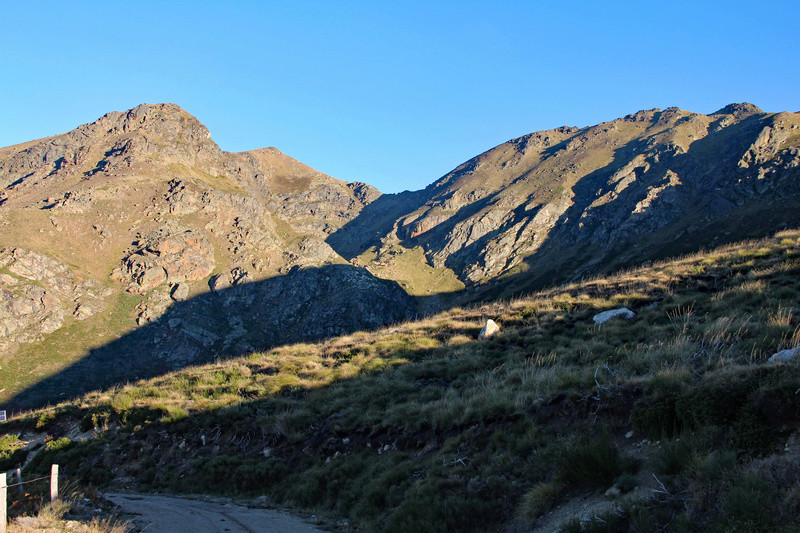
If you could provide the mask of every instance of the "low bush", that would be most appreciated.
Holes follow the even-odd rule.
[[[606,432],[602,431],[596,436],[581,436],[567,444],[560,457],[560,475],[567,485],[592,488],[609,488],[617,477],[626,472],[634,472],[638,466],[634,460],[622,457],[618,447],[610,438]]]
[[[4,471],[11,470],[20,466],[24,461],[28,454],[28,450],[23,449],[23,444],[16,435],[7,434],[0,436],[0,471]]]
[[[520,505],[519,512],[520,518],[532,522],[547,512],[555,506],[561,496],[562,490],[561,486],[554,482],[543,482],[537,484],[526,493],[523,497]]]

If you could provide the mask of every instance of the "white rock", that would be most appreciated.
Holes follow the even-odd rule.
[[[620,308],[618,309],[610,310],[602,312],[597,314],[593,316],[593,321],[598,324],[603,324],[612,318],[619,317],[627,320],[633,318],[636,314],[627,308]]]
[[[491,319],[487,319],[486,323],[480,332],[478,338],[486,338],[490,337],[494,335],[500,331],[500,326]]]
[[[796,348],[783,350],[771,356],[768,360],[768,362],[787,362],[798,357],[800,354],[800,346],[797,346]]]

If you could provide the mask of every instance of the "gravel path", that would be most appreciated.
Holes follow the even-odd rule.
[[[118,506],[124,511],[120,518],[132,521],[137,530],[149,533],[194,533],[198,532],[219,533],[275,533],[279,532],[320,533],[320,529],[291,514],[275,510],[245,507],[219,500],[160,495],[106,493],[104,497]]]

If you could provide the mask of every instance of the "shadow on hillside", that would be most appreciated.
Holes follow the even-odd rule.
[[[384,194],[366,206],[362,210],[356,218],[346,224],[328,237],[326,241],[336,252],[347,260],[351,260],[365,251],[372,246],[380,244],[380,239],[392,231],[394,225],[397,221],[411,213],[424,204],[428,200],[429,189],[415,191],[406,191],[395,194]]]
[[[14,410],[33,408],[55,403],[95,390],[110,387],[133,380],[153,377],[191,365],[240,356],[289,343],[318,340],[362,330],[370,330],[409,319],[416,315],[415,303],[396,282],[375,278],[364,269],[348,265],[328,265],[316,268],[294,269],[285,275],[201,294],[185,301],[173,302],[159,319],[135,330],[102,347],[92,350],[79,361],[17,394],[4,404],[4,408]]]
[[[562,213],[539,247],[508,273],[458,295],[461,302],[520,295],[550,286],[662,259],[744,239],[761,237],[800,222],[800,212],[797,208],[800,185],[796,169],[783,176],[760,175],[757,168],[739,169],[738,161],[765,123],[764,116],[753,116],[726,128],[712,122],[709,134],[692,142],[686,151],[674,142],[665,143],[658,137],[663,131],[654,127],[652,135],[636,139],[615,148],[608,164],[579,178],[572,188],[572,205]],[[374,245],[392,229],[397,220],[419,208],[432,198],[433,188],[406,194],[407,202],[388,194],[367,208],[359,216],[330,237],[328,242],[337,252],[349,258]],[[544,206],[522,200],[501,223],[446,257],[445,265],[464,278],[469,267],[498,259],[483,257],[486,250],[506,245],[508,231],[517,231]],[[474,231],[471,226],[456,227],[506,198],[496,192],[461,207],[456,213],[420,234],[412,221],[396,233],[405,248],[423,247],[429,255],[439,252],[457,231],[461,237]],[[567,148],[574,136],[544,150],[542,160],[555,156]],[[760,193],[771,188],[781,192],[761,197]],[[655,126],[664,112],[658,112],[651,118]],[[369,236],[366,229],[377,227]],[[528,179],[524,173],[516,181]]]
[[[686,152],[660,153],[658,158],[648,158],[646,169],[634,167],[630,171],[637,177],[633,183],[618,193],[609,179],[637,155],[645,152],[651,139],[647,138],[631,142],[615,150],[613,160],[606,166],[581,178],[573,187],[573,204],[562,214],[550,233],[535,253],[525,258],[519,272],[491,282],[482,291],[482,298],[512,297],[557,284],[571,282],[640,265],[647,261],[658,261],[748,239],[762,238],[786,228],[800,226],[800,171],[794,170],[783,176],[760,177],[756,180],[757,171],[734,172],[736,161],[746,150],[756,131],[764,125],[757,117],[751,117],[737,124],[734,131],[722,130],[693,142]],[[639,203],[654,187],[663,185],[668,170],[676,173],[679,178],[690,177],[654,202],[652,211],[637,209]],[[593,206],[588,217],[586,210],[599,198],[613,192],[615,201]],[[780,194],[759,196],[758,188],[780,187]],[[609,220],[622,221],[614,226]]]
[[[652,139],[640,139],[616,148],[609,164],[580,178],[573,187],[573,204],[562,214],[537,251],[524,259],[515,272],[459,293],[428,296],[433,304],[437,299],[464,302],[516,296],[553,285],[636,265],[738,240],[763,236],[791,225],[800,225],[798,169],[777,178],[750,179],[756,170],[723,172],[727,168],[736,169],[736,159],[761,123],[754,117],[693,142],[686,152],[668,147],[644,167],[629,169],[636,179],[622,189],[610,178],[640,154],[646,153]],[[310,341],[377,327],[411,318],[416,311],[410,298],[397,283],[373,278],[365,269],[347,265],[295,270],[286,275],[205,294],[172,305],[160,319],[92,352],[70,367],[16,395],[5,404],[15,409],[41,406],[92,390],[152,376],[219,358],[231,358],[291,342]],[[425,204],[435,190],[431,187],[420,191],[381,196],[363,210],[359,216],[329,237],[328,243],[345,258],[352,259],[390,233],[397,221]],[[439,225],[418,236],[400,235],[402,246],[437,246],[458,221],[475,214],[477,209],[491,205],[496,195],[468,205]],[[509,221],[453,254],[447,265],[456,271],[511,226],[536,214],[523,200]],[[650,214],[638,212],[636,205],[670,170],[685,180],[674,187],[673,196]],[[747,187],[781,187],[782,197],[747,195]],[[564,148],[566,141],[549,149],[544,156],[551,157]],[[614,193],[613,201],[594,203],[609,193]],[[722,147],[724,151],[718,160],[708,156]]]

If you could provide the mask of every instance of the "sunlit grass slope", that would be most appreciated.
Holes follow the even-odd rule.
[[[95,393],[52,409],[29,413],[6,425],[24,440],[36,432],[49,434],[49,441],[27,467],[36,472],[55,460],[88,483],[133,485],[140,490],[265,495],[284,504],[328,514],[351,528],[396,531],[459,531],[499,529],[508,525],[569,531],[796,531],[800,521],[800,440],[800,370],[796,361],[783,364],[766,363],[772,353],[800,345],[800,231],[786,231],[766,240],[744,243],[541,292],[522,299],[447,312],[380,331],[281,348]],[[637,313],[634,318],[594,325],[593,314],[625,306]],[[477,340],[478,331],[488,317],[502,324],[499,336]],[[587,515],[575,502],[589,502],[594,510]]]

